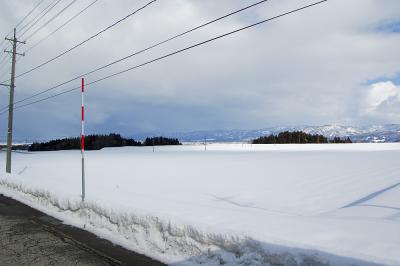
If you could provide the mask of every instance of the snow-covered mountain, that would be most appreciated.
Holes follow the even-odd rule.
[[[354,127],[354,126],[333,125],[315,126],[276,127],[267,128],[255,130],[226,130],[204,131],[198,131],[186,133],[181,133],[173,134],[173,137],[177,137],[182,141],[190,142],[197,141],[204,141],[205,138],[209,141],[226,142],[235,142],[248,141],[258,137],[272,134],[276,134],[283,131],[295,131],[299,130],[313,134],[321,134],[327,137],[332,138],[336,136],[339,137],[350,137],[353,142],[400,142],[400,124],[390,124],[386,125],[378,125]]]

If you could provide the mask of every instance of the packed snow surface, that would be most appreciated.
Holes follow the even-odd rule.
[[[335,265],[400,265],[400,144],[260,145],[237,144],[214,144],[206,146],[190,145],[167,147],[139,147],[113,148],[86,152],[86,201],[81,203],[81,167],[80,151],[13,153],[13,175],[0,175],[0,193],[10,196],[60,219],[66,223],[81,227],[121,245],[169,264],[180,265]],[[1,160],[5,162],[5,153],[1,152]]]

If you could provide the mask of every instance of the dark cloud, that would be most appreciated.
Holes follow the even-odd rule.
[[[188,131],[200,129],[257,128],[278,125],[340,123],[363,124],[372,121],[362,108],[366,108],[363,101],[369,90],[367,81],[382,77],[394,76],[398,71],[400,35],[376,29],[386,21],[395,21],[400,15],[400,2],[396,0],[381,1],[377,0],[337,0],[321,5],[195,49],[103,82],[88,88],[88,133],[120,131],[125,134],[133,134],[139,132],[165,132]],[[156,42],[253,2],[225,0],[221,1],[161,0],[139,14],[57,61],[31,74],[17,80],[16,98],[20,99],[120,57],[146,47]],[[17,67],[19,73],[67,49],[144,4],[147,1],[118,1],[100,0],[93,8],[19,61]],[[16,115],[16,135],[36,137],[60,135],[78,135],[80,128],[79,112],[80,98],[78,92],[45,103],[19,110]],[[308,0],[296,1],[287,0],[277,1],[272,0],[263,5],[179,39],[86,78],[90,81],[228,31],[312,2]],[[34,5],[31,0],[2,1],[0,11],[0,30],[3,35]],[[73,7],[38,34],[32,42],[39,40],[91,1],[79,0]],[[3,89],[0,93],[0,103],[6,106],[7,92]],[[0,130],[5,134],[5,116],[1,116]],[[62,87],[59,91],[80,85],[78,81]],[[398,118],[391,117],[393,123],[400,122]],[[388,121],[382,117],[373,122]]]

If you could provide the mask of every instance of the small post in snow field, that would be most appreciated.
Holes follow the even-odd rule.
[[[82,88],[81,93],[81,103],[82,101],[81,110],[81,145],[82,165],[82,201],[86,200],[85,199],[85,170],[84,159],[85,141],[84,122],[84,88],[85,84],[84,82],[84,78],[82,78],[82,82],[81,87]]]

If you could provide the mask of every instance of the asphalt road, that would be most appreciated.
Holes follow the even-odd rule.
[[[115,245],[108,241],[97,237],[90,233],[83,230],[62,224],[60,221],[36,210],[4,196],[0,194],[0,265],[4,266],[13,265],[94,265],[98,266],[107,265],[125,265],[158,266],[163,264]]]

